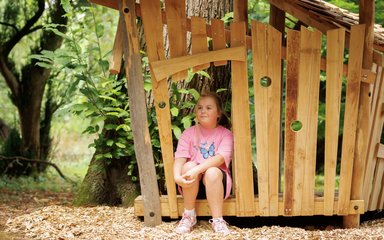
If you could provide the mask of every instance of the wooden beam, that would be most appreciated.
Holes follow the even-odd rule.
[[[135,0],[123,0],[119,2],[120,14],[124,20],[123,37],[123,46],[125,62],[125,66],[128,88],[129,103],[131,118],[131,126],[133,135],[135,152],[139,170],[140,178],[141,193],[144,197],[144,221],[146,226],[155,226],[161,224],[161,214],[159,194],[155,168],[152,150],[152,146],[148,128],[144,87],[143,83],[141,59],[138,35],[136,25]]]
[[[230,197],[224,201],[223,212],[223,216],[237,216],[236,207],[236,198]],[[211,214],[208,203],[206,199],[197,199],[196,202],[196,211],[198,216],[211,216]],[[348,214],[364,214],[364,204],[363,200],[351,200],[348,210]],[[144,211],[143,200],[142,196],[138,196],[135,200],[134,204],[135,216],[143,216]],[[321,197],[315,197],[314,210],[314,215],[323,215],[324,209],[324,199]],[[169,197],[163,195],[160,199],[162,216],[169,216],[170,211],[168,205]],[[177,200],[178,208],[178,215],[182,216],[184,209],[184,198],[178,194]],[[283,217],[284,213],[284,203],[281,197],[278,203],[278,215]],[[255,197],[253,202],[255,206],[255,216],[260,216],[259,207],[259,199]],[[334,208],[333,206],[334,211],[333,214],[337,214],[338,199],[333,202]],[[290,217],[286,219],[289,221]]]
[[[227,60],[238,61],[246,61],[247,57],[246,54],[245,47],[239,46],[241,47],[235,47],[195,54],[191,55],[173,58],[167,60],[163,60],[150,62],[150,67],[153,74],[157,81],[160,81],[173,74],[186,69],[203,64],[209,64],[210,62]]]

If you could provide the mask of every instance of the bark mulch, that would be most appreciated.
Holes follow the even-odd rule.
[[[153,228],[145,227],[142,219],[134,216],[133,207],[111,207],[107,206],[89,207],[75,207],[71,205],[72,195],[67,193],[35,192],[16,193],[0,189],[0,239],[8,240],[41,239],[56,239],[60,240],[73,239],[113,240],[124,239],[261,239],[360,239],[377,239],[384,240],[384,218],[366,221],[362,223],[360,228],[354,229],[343,229],[337,226],[324,223],[325,227],[301,225],[301,227],[291,226],[281,226],[275,225],[263,226],[263,218],[256,218],[252,221],[257,221],[256,227],[251,227],[252,218],[247,218],[245,223],[241,223],[244,219],[237,222],[236,218],[229,218],[231,234],[226,237],[213,233],[207,218],[201,218],[191,234],[180,235],[173,232],[177,222],[173,220],[165,221],[160,225]]]

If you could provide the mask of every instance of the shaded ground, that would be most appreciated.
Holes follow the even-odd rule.
[[[165,219],[162,224],[154,228],[147,228],[140,219],[134,216],[132,208],[100,206],[96,207],[75,207],[71,206],[72,195],[67,193],[39,192],[12,192],[5,190],[0,190],[0,240],[49,239],[154,239],[277,239],[378,239],[384,240],[384,217],[382,213],[372,215],[381,218],[374,220],[365,220],[359,229],[340,229],[341,219],[337,218],[314,217],[308,218],[226,218],[231,225],[231,235],[224,237],[213,233],[208,222],[208,218],[200,218],[199,223],[192,233],[182,236],[174,233],[173,229],[178,222]],[[372,216],[362,216],[362,220]]]

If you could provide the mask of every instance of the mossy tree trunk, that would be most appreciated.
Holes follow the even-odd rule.
[[[90,162],[87,173],[82,183],[75,199],[75,205],[98,205],[102,204],[113,205],[121,204],[127,206],[132,205],[135,197],[139,195],[139,185],[137,182],[133,182],[130,176],[128,176],[128,168],[132,160],[135,160],[134,157],[124,157],[117,159],[116,158],[108,159],[103,158],[101,159],[97,158],[97,155],[105,153],[106,149],[97,148]],[[111,131],[103,129],[103,136],[107,138],[111,138]]]

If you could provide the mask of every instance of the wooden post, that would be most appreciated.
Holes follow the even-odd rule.
[[[360,89],[359,106],[358,115],[357,132],[355,148],[354,164],[352,181],[351,196],[351,200],[363,199],[363,183],[366,164],[367,148],[369,136],[370,108],[370,84],[365,82],[361,82]],[[374,29],[374,0],[368,0],[364,1],[359,1],[359,24],[365,24],[365,39],[364,44],[363,69],[371,69],[373,60],[373,51]],[[358,227],[360,224],[360,215],[358,214],[345,216],[343,219],[343,226],[347,228],[354,227]],[[366,202],[364,206],[368,206]]]
[[[155,226],[161,224],[161,218],[160,199],[157,181],[152,150],[151,141],[148,128],[145,98],[141,64],[141,58],[139,50],[139,42],[136,24],[135,0],[119,0],[120,19],[122,17],[124,22],[123,35],[123,45],[125,64],[125,68],[127,79],[127,84],[129,100],[129,104],[131,117],[131,127],[133,132],[134,146],[139,170],[141,191],[144,201],[144,221],[146,226]]]
[[[234,22],[237,22],[242,21],[246,23],[246,28],[248,32],[248,1],[246,0],[234,0],[233,4],[234,18]]]

